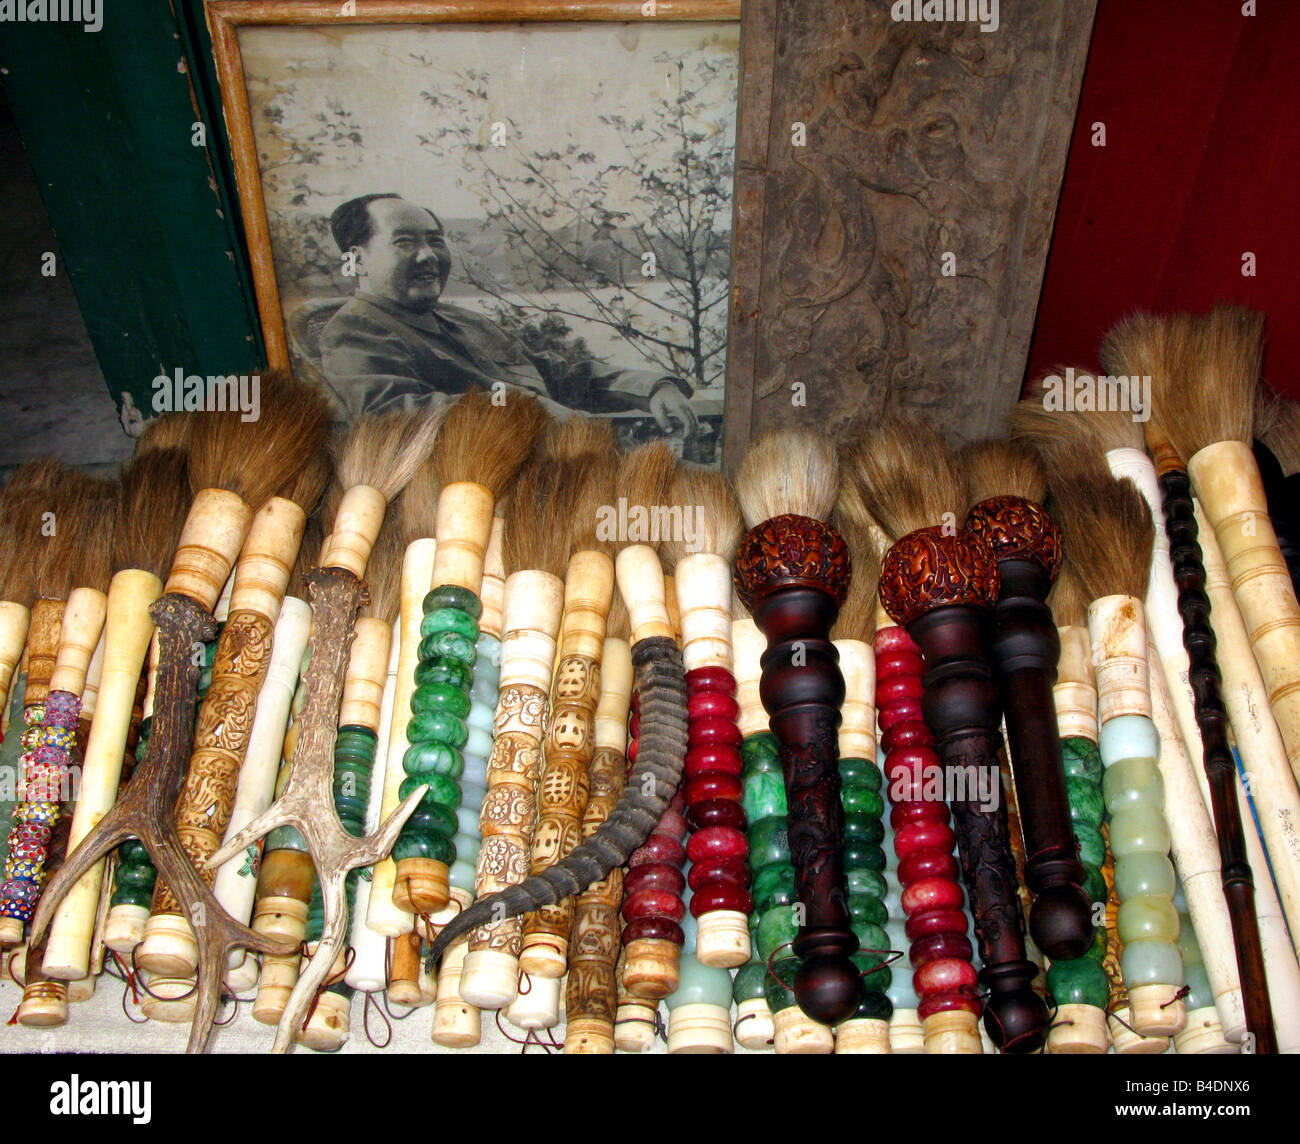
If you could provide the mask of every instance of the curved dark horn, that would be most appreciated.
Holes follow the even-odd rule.
[[[621,865],[646,841],[675,794],[681,780],[688,740],[686,687],[681,652],[675,641],[664,636],[640,640],[632,649],[636,693],[640,699],[640,731],[637,758],[621,800],[597,832],[562,861],[519,884],[482,898],[445,925],[432,945],[426,963],[430,970],[453,941],[471,929],[531,911],[579,893]]]

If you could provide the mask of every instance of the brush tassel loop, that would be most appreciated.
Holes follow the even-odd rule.
[[[636,761],[620,801],[597,833],[557,864],[519,884],[481,899],[447,924],[432,945],[426,964],[431,969],[455,939],[476,927],[531,911],[581,892],[623,864],[644,843],[675,794],[681,780],[687,744],[686,687],[680,648],[668,637],[652,637],[639,640],[632,649],[636,686],[640,702],[641,733]]]

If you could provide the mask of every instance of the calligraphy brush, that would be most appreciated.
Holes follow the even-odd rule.
[[[162,592],[163,581],[191,503],[187,452],[175,447],[156,447],[146,431],[134,458],[125,465],[120,476],[104,628],[104,650],[97,706],[83,757],[82,780],[69,838],[69,853],[83,841],[93,827],[114,806],[123,774],[124,755],[138,717],[137,694],[154,630],[149,608]],[[92,938],[103,870],[100,860],[77,882],[56,912],[48,942],[45,966],[49,975],[74,981],[89,972]],[[132,948],[148,915],[146,890],[142,900],[113,906],[106,932],[117,949],[116,935],[125,927]]]
[[[981,776],[1000,787],[1000,706],[992,672],[982,653],[984,624],[998,597],[999,580],[997,561],[984,538],[957,526],[968,496],[964,475],[941,437],[918,419],[897,417],[878,423],[854,450],[855,472],[869,510],[895,544],[885,556],[879,596],[886,612],[912,636],[925,659],[923,714],[947,776],[965,778],[966,790],[953,789],[950,805],[957,830],[960,856],[983,963],[978,979],[990,990],[984,1021],[989,1036],[1003,1051],[1034,1052],[1046,1037],[1047,1013],[1041,998],[1029,987],[1038,969],[1026,956],[1023,922],[1005,804],[997,798],[995,807],[969,788]]]

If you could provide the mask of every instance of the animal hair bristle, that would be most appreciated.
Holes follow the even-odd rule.
[[[136,456],[155,450],[188,448],[193,421],[191,415],[182,413],[165,413],[147,423],[137,441]]]
[[[249,422],[239,410],[196,414],[190,434],[190,473],[195,493],[204,488],[222,488],[235,493],[255,509],[289,483],[299,470],[323,447],[328,426],[328,403],[321,387],[293,379],[286,371],[271,371],[261,377],[259,415]]]
[[[1153,417],[1185,462],[1206,446],[1222,441],[1240,441],[1249,445],[1252,439],[1256,386],[1260,376],[1265,338],[1265,315],[1248,307],[1219,303],[1206,315],[1174,314],[1165,319],[1167,368],[1163,385],[1153,377],[1155,393]]]
[[[370,556],[366,571],[366,579],[369,601],[363,608],[361,614],[381,619],[390,624],[397,618],[400,601],[401,569],[405,547],[399,527],[385,524],[381,529]]]
[[[48,457],[24,463],[17,468],[5,484],[3,490],[3,497],[10,500],[34,493],[43,493],[51,489],[64,470],[64,464],[55,457]]]
[[[1278,397],[1272,403],[1274,413],[1273,422],[1263,437],[1265,443],[1273,453],[1285,474],[1290,475],[1300,471],[1300,402],[1287,397]]]
[[[1042,461],[1037,452],[1026,443],[997,438],[968,444],[958,452],[958,463],[965,468],[969,487],[968,497],[972,506],[993,496],[1018,496],[1039,505],[1043,505],[1047,492],[1046,476]]]
[[[1149,575],[1155,531],[1150,511],[1140,491],[1129,479],[1115,479],[1102,458],[1083,441],[1057,449],[1048,462],[1049,482],[1055,493],[1047,509],[1061,528],[1064,557],[1076,573],[1089,600],[1117,594],[1144,598]]]
[[[683,529],[661,542],[660,553],[666,565],[672,570],[689,554],[704,552],[721,556],[729,563],[733,560],[744,529],[738,501],[730,484],[722,474],[713,470],[680,466],[668,493],[670,509],[680,509]],[[684,525],[689,518],[693,524],[693,534],[688,543]]]
[[[1087,623],[1087,609],[1090,602],[1073,566],[1067,561],[1062,565],[1046,599],[1057,627],[1074,626],[1084,627]]]
[[[960,523],[967,506],[966,476],[948,445],[933,428],[913,414],[894,413],[878,420],[868,433],[844,451],[843,481],[854,483],[867,510],[892,541],[915,530],[942,523],[948,514]]]
[[[436,456],[438,445],[436,438],[434,446],[426,455],[401,489],[400,504],[395,511],[403,542],[408,545],[417,539],[430,538],[435,535],[438,503],[442,488]],[[450,406],[443,395],[436,395],[441,399],[423,411],[433,420],[439,432]],[[325,518],[332,521],[332,515]]]
[[[837,512],[833,517],[833,524],[849,547],[851,562],[851,575],[848,594],[839,612],[832,634],[833,639],[851,639],[871,642],[875,631],[877,592],[882,564],[881,555],[863,527],[848,514]]]
[[[170,565],[191,502],[187,452],[181,449],[165,448],[139,453],[123,467],[118,484],[117,526],[114,532],[111,565],[113,573],[127,569],[145,570],[163,579]]]
[[[742,460],[736,481],[736,490],[745,523],[751,528],[776,516],[793,514],[821,520],[828,519],[835,503],[840,481],[839,463],[834,445],[828,435],[802,426],[773,430],[750,443]]]
[[[289,579],[286,595],[293,596],[301,600],[309,602],[306,576],[318,566],[325,535],[324,518],[322,512],[318,511],[308,517],[304,527],[303,537]]]
[[[631,642],[631,624],[629,612],[620,592],[615,588],[610,609],[606,621],[606,632],[607,638],[615,638]]]
[[[334,466],[341,493],[356,486],[373,487],[390,502],[403,490],[432,451],[445,407],[438,407],[411,411],[401,410],[359,417],[345,438],[339,444]]]
[[[63,464],[52,457],[22,464],[12,475],[0,493],[0,599],[30,607],[36,598],[36,572],[42,541],[41,532],[45,514],[49,509],[53,490],[63,471]]]
[[[294,502],[308,515],[312,514],[318,506],[332,475],[332,463],[328,449],[323,447],[317,449],[280,489],[276,495]]]
[[[519,391],[509,391],[503,404],[497,404],[483,391],[476,388],[465,392],[449,406],[438,437],[434,459],[439,483],[444,486],[454,482],[473,481],[487,488],[495,498],[504,494],[548,419],[545,409],[534,397]]]
[[[617,494],[626,500],[630,514],[638,505],[648,513],[665,503],[678,467],[678,460],[661,439],[641,444],[622,456],[617,476]]]
[[[107,591],[112,572],[112,558],[117,521],[118,493],[118,480],[98,480],[90,491],[84,540],[79,555],[78,566],[74,574],[76,586],[93,588],[103,592]]]
[[[523,462],[509,495],[503,541],[503,560],[507,576],[522,570],[541,570],[563,579],[569,554],[570,512],[572,508],[574,492],[569,476],[570,464],[559,460],[543,446],[559,426],[553,422]]]
[[[100,482],[79,470],[67,468],[61,474],[50,492],[49,511],[53,513],[52,530],[41,530],[42,542],[39,548],[36,571],[36,588],[38,597],[66,600],[72,588],[79,586],[76,582],[84,546],[99,492]]]
[[[577,478],[569,539],[571,553],[594,550],[604,552],[612,558],[617,551],[618,546],[613,537],[603,535],[605,530],[601,528],[602,511],[608,511],[615,501],[618,466],[618,458],[611,435],[609,447],[601,451],[585,454],[580,462],[583,474]]]

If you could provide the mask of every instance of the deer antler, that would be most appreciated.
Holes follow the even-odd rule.
[[[299,729],[288,780],[280,797],[208,859],[208,866],[218,866],[276,827],[292,826],[302,835],[317,871],[326,921],[315,953],[297,981],[280,1019],[272,1052],[285,1053],[291,1048],[295,1032],[307,1018],[312,998],[326,979],[345,940],[347,931],[345,880],[350,870],[377,862],[388,854],[405,822],[428,789],[422,786],[411,794],[372,835],[358,838],[347,833],[338,817],[333,797],[334,750],[344,677],[356,616],[367,592],[364,583],[350,570],[332,567],[314,570],[308,577],[314,619],[308,671],[304,679],[305,702],[297,723]]]
[[[224,910],[191,862],[178,836],[173,813],[182,782],[182,761],[189,758],[197,699],[197,682],[200,669],[191,652],[196,644],[215,638],[215,621],[203,605],[184,595],[169,592],[153,604],[149,612],[158,628],[160,646],[154,720],[145,759],[137,768],[123,796],[85,838],[48,884],[32,922],[31,943],[37,945],[46,931],[60,902],[85,873],[119,843],[138,837],[192,925],[199,952],[195,1011],[186,1052],[199,1053],[206,1049],[212,1030],[222,981],[231,950],[243,948],[285,957],[294,950],[239,923]]]

